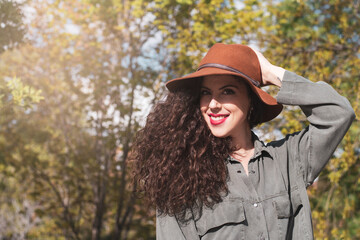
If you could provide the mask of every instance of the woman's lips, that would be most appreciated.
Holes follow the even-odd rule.
[[[209,114],[210,122],[213,125],[218,125],[226,121],[226,120],[229,115],[219,114]]]

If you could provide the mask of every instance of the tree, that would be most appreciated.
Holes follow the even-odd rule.
[[[128,171],[128,158],[132,139],[142,119],[139,106],[145,101],[150,103],[161,94],[161,75],[162,67],[161,50],[156,51],[158,42],[149,42],[155,33],[145,11],[147,4],[140,1],[135,7],[128,2],[117,3],[109,1],[75,2],[58,1],[53,3],[43,2],[35,2],[31,6],[37,12],[30,28],[30,42],[18,49],[4,53],[1,57],[1,71],[0,78],[4,79],[14,73],[23,78],[26,83],[41,90],[46,101],[40,103],[35,110],[30,112],[26,119],[19,116],[18,120],[11,130],[11,134],[16,137],[14,147],[7,159],[7,164],[14,167],[17,173],[23,174],[24,178],[16,181],[30,184],[25,194],[43,206],[36,211],[39,217],[50,220],[27,234],[29,238],[37,238],[41,237],[54,238],[61,235],[70,239],[126,238],[131,235],[138,236],[135,229],[140,229],[144,225],[147,230],[151,219],[140,215],[144,211],[139,199],[135,201]],[[146,52],[153,47],[155,55],[150,55]],[[139,222],[141,226],[132,226],[133,220]],[[8,132],[3,132],[5,138],[9,137]],[[133,204],[139,204],[137,208]]]
[[[329,83],[343,95],[349,99],[353,106],[357,116],[359,116],[360,58],[359,60],[360,46],[359,39],[360,35],[359,28],[359,1],[282,1],[275,4],[269,2],[266,6],[269,13],[265,20],[264,31],[259,33],[260,45],[265,50],[265,55],[280,65],[314,81],[324,81]],[[320,176],[317,186],[309,189],[313,211],[315,238],[346,239],[359,238],[358,226],[360,217],[357,213],[359,202],[359,190],[358,183],[354,184],[354,180],[359,174],[359,149],[360,145],[359,132],[359,122],[355,121],[336,153]],[[295,119],[299,119],[299,110],[287,111],[283,114],[288,123],[282,126],[283,134],[302,128],[304,121],[296,122]]]
[[[23,14],[21,8],[22,4],[14,1],[6,0],[0,0],[0,54],[7,49],[10,49],[16,46],[23,41],[24,36],[26,31],[23,23]]]
[[[0,79],[0,187],[2,194],[0,196],[0,237],[11,239],[23,239],[33,226],[41,221],[39,217],[33,217],[35,209],[38,207],[36,203],[29,200],[22,192],[24,188],[16,184],[17,181],[16,170],[12,164],[9,164],[9,157],[14,149],[14,143],[10,140],[8,135],[3,133],[11,133],[14,125],[16,125],[17,117],[26,115],[30,111],[42,100],[41,91],[35,89],[29,86],[24,85],[20,79],[15,78]]]

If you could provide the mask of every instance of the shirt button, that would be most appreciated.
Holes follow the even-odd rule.
[[[256,207],[259,205],[256,203],[254,203],[253,206]]]

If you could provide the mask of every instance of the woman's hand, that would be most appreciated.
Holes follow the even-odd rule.
[[[260,64],[262,75],[262,86],[271,85],[275,85],[281,87],[282,83],[281,81],[282,81],[285,71],[286,70],[282,68],[274,65],[269,62],[263,55],[263,54],[251,47],[250,47],[256,54],[258,58]]]

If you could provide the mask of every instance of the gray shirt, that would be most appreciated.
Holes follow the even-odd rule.
[[[248,166],[250,175],[246,175],[241,163],[230,157],[226,160],[229,176],[228,184],[229,194],[211,209],[205,208],[199,220],[194,218],[186,224],[179,223],[175,217],[167,216],[157,216],[157,240],[196,240],[225,239],[230,240],[253,239],[313,239],[310,205],[306,190],[313,182],[330,158],[356,116],[347,99],[341,96],[329,85],[323,82],[315,83],[286,70],[280,91],[278,92],[277,101],[283,104],[300,106],[310,123],[308,127],[299,132],[288,135],[282,140],[270,142],[266,145],[253,135],[255,152]]]

